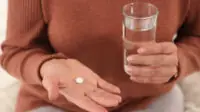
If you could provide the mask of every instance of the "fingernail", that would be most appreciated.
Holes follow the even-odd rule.
[[[145,51],[145,49],[144,48],[140,48],[136,51],[139,53],[144,53]]]
[[[120,95],[121,91],[119,88],[118,88],[116,89],[117,93],[119,93]]]
[[[124,66],[125,70],[131,71],[132,70],[130,66],[126,65]]]
[[[136,77],[132,77],[129,79],[133,80],[136,80]]]
[[[123,102],[122,101],[122,98],[120,96],[119,103]]]
[[[124,68],[126,72],[131,72],[132,71],[131,67],[130,67],[126,65],[125,66]]]
[[[127,61],[132,61],[133,59],[133,57],[132,56],[128,56],[127,59]]]

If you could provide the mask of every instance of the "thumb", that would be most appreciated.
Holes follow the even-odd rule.
[[[55,77],[51,76],[47,76],[49,77],[44,77],[42,83],[45,89],[47,90],[48,94],[49,100],[56,100],[59,96],[59,86],[58,88],[59,84],[59,79]]]

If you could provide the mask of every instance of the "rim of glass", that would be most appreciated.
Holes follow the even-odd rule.
[[[158,16],[159,12],[158,8],[154,5],[150,3],[140,2],[131,2],[133,3],[129,3],[123,6],[123,15],[126,17],[134,19],[148,19],[153,17]],[[141,4],[145,4],[156,9],[156,13],[150,16],[142,17],[140,17],[130,16],[125,13],[125,9],[129,6],[131,5],[134,6],[135,4],[139,4],[137,3]]]

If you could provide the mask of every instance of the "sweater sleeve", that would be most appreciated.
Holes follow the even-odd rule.
[[[53,58],[65,58],[65,56],[61,53],[55,53],[49,42],[47,33],[47,29],[48,25],[44,23],[43,15],[41,7],[41,0],[8,0],[8,16],[7,31],[7,35],[6,39],[2,44],[2,50],[3,52],[0,58],[0,61],[2,66],[9,74],[22,81],[25,83],[32,84],[41,84],[41,80],[39,71],[41,66],[44,62]]]
[[[198,0],[190,0],[190,8],[188,14],[188,15],[184,24],[180,30],[179,33],[179,35],[175,42],[177,44],[178,48],[179,66],[179,79],[181,79],[188,75],[192,73],[200,70],[200,1]]]

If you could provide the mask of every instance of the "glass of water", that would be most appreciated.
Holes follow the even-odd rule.
[[[123,35],[124,53],[124,65],[129,65],[129,63],[127,61],[127,56],[132,55],[130,54],[135,54],[137,53],[137,49],[142,45],[146,43],[153,42],[155,42],[156,35],[156,31],[158,12],[159,14],[157,7],[149,3],[137,2],[133,3],[131,3],[124,6],[123,9],[124,20],[123,23]]]

